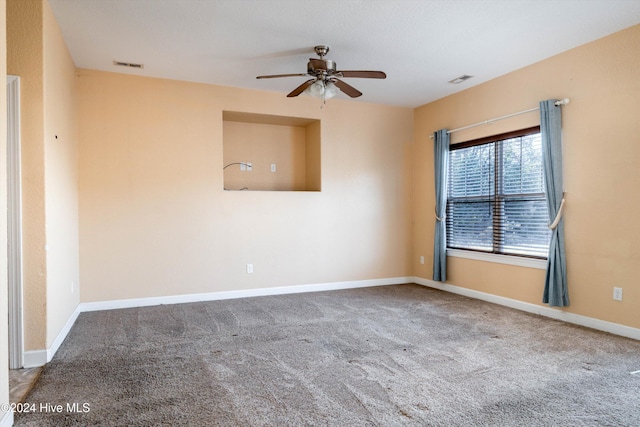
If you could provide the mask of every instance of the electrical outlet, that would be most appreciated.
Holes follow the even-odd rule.
[[[276,165],[277,164],[273,163],[271,165],[271,172],[276,172]]]
[[[622,301],[622,288],[618,287],[614,287],[613,290],[613,299],[617,301]]]
[[[246,264],[246,271],[248,274],[252,274],[253,272],[253,264]]]
[[[246,170],[248,171],[252,171],[252,163],[247,163],[246,166]]]
[[[240,170],[242,171],[246,171],[247,167],[245,163],[240,163]]]
[[[424,264],[425,263],[425,259],[424,256],[420,256],[420,264]]]

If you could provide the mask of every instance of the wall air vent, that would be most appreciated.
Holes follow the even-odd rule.
[[[143,69],[145,65],[141,64],[131,63],[127,62],[123,62],[114,60],[113,63],[114,65],[118,66],[134,68]]]
[[[463,75],[449,81],[449,83],[454,84],[459,84],[473,77],[474,76],[467,75]]]

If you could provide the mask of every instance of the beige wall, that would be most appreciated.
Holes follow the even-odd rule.
[[[21,131],[23,222],[23,285],[25,350],[43,350],[51,345],[79,303],[78,279],[79,275],[78,246],[77,146],[75,100],[75,67],[69,55],[48,2],[40,0],[27,1],[9,0],[7,4],[7,72],[21,77]],[[71,283],[76,287],[71,293]]]
[[[315,98],[288,99],[280,94],[84,70],[80,70],[78,82],[80,161],[80,261],[82,301],[97,301],[404,276],[411,274],[411,171],[410,155],[413,138],[413,110],[332,99],[322,110]],[[231,192],[223,190],[223,116],[223,110],[321,119],[322,192]],[[246,263],[254,264],[254,274],[246,274]]]
[[[35,350],[44,349],[46,344],[46,265],[44,153],[44,100],[43,61],[43,5],[41,1],[7,0],[7,73],[20,76],[21,98],[21,131],[23,238],[23,283],[25,350]]]
[[[321,146],[322,146],[321,123],[317,121],[310,124],[305,127],[306,133],[306,189],[310,191],[321,191],[322,187],[322,173],[321,175],[322,165]]]
[[[43,70],[44,84],[44,140],[46,235],[47,247],[46,255],[47,275],[47,332],[46,343],[49,348],[79,303],[79,277],[78,196],[78,160],[75,94],[76,68],[67,50],[59,28],[48,3],[44,2],[43,14],[44,56]]]
[[[6,172],[0,175],[0,301],[8,301],[7,262],[7,187]],[[0,403],[9,403],[8,364],[8,332],[7,323],[3,321],[3,325],[0,329]],[[0,85],[0,128],[4,131],[0,133],[0,171],[6,171],[7,136],[6,85]],[[0,46],[0,75],[6,75],[6,30],[6,0],[0,0]],[[0,307],[0,319],[8,319],[7,304],[2,303]],[[0,409],[0,421],[5,415],[6,411]]]
[[[640,199],[636,196],[640,181],[640,169],[637,164],[640,154],[640,78],[640,54],[640,25],[631,28],[426,105],[415,110],[414,214],[414,273],[420,277],[431,279],[434,193],[433,186],[433,146],[428,134],[440,128],[454,128],[534,107],[543,99],[569,97],[572,103],[563,108],[564,167],[566,198],[565,214],[568,275],[571,305],[566,311],[638,328],[640,324],[640,251],[637,247],[640,237]],[[545,271],[449,257],[448,282],[455,285],[536,304],[541,303]],[[453,134],[453,142],[539,124],[539,115],[534,113]],[[623,287],[623,302],[612,301],[612,286]],[[422,254],[426,259],[425,265],[419,265],[418,258]]]
[[[252,163],[251,171],[242,171],[239,165],[233,165],[224,170],[224,187],[234,191],[247,186],[248,190],[301,191],[306,190],[306,128],[301,126],[291,126],[256,123],[249,123],[224,120],[223,125],[223,156],[225,165],[235,162]],[[271,173],[271,164],[276,164],[276,171]]]

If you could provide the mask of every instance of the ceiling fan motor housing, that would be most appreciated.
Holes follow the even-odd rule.
[[[324,75],[330,75],[336,73],[336,64],[333,60],[319,59],[310,59],[307,65],[307,70],[310,75],[318,77]]]

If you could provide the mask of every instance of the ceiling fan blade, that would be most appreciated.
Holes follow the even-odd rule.
[[[286,96],[288,97],[295,97],[299,95],[316,81],[316,79],[310,79],[305,82],[296,88],[291,92]]]
[[[303,76],[307,76],[307,74],[305,73],[298,73],[294,74],[288,74],[270,75],[258,76],[255,78],[260,79],[273,78],[288,77]]]
[[[334,83],[342,92],[351,97],[354,98],[358,97],[362,95],[362,93],[353,87],[346,83],[338,79],[335,79]]]
[[[349,78],[353,77],[358,78],[367,78],[386,79],[386,74],[381,71],[371,71],[359,70],[361,71],[353,70],[348,70],[346,71],[339,71],[336,73],[342,75],[342,77]]]

